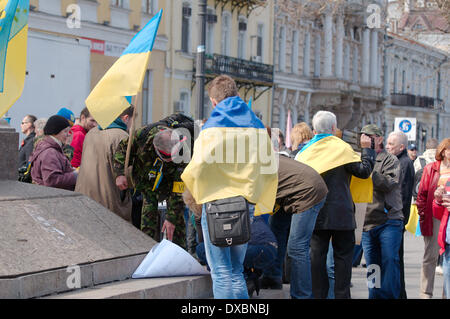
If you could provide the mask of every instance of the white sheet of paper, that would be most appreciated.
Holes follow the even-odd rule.
[[[180,276],[206,275],[210,273],[194,258],[186,251],[184,249],[168,240],[164,239],[161,242],[153,247],[131,277],[134,278],[169,277]]]

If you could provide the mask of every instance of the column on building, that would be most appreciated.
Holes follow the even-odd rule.
[[[342,78],[343,76],[343,66],[344,36],[344,29],[343,18],[340,14],[337,18],[336,27],[337,32],[336,33],[336,46],[335,53],[336,51],[335,70],[335,74],[337,78]]]
[[[366,85],[369,83],[370,61],[370,29],[366,27],[363,31],[363,36],[362,59],[362,63],[361,67],[362,71],[362,83]]]
[[[333,21],[332,14],[328,12],[325,16],[324,21],[324,76],[329,77],[333,76],[332,70],[333,46],[332,42],[333,38],[333,31],[332,33],[333,25]]]
[[[371,32],[370,56],[370,85],[377,85],[378,83],[377,78],[378,80],[378,32],[376,29],[372,29]]]
[[[390,94],[390,77],[391,73],[390,71],[391,59],[389,51],[388,50],[390,49],[387,49],[385,54],[386,54],[385,60],[384,71],[384,77],[383,92],[383,96],[388,97]]]
[[[310,58],[311,43],[310,38],[311,40],[310,32],[308,31],[306,31],[304,42],[303,62],[303,74],[308,77],[310,76],[310,70],[311,56]]]

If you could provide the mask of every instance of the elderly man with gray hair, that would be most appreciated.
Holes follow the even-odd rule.
[[[414,179],[415,172],[413,163],[409,157],[407,152],[408,138],[406,134],[400,131],[390,132],[387,141],[386,150],[391,154],[396,156],[400,163],[400,170],[401,168],[400,176],[401,190],[404,220],[404,225],[406,225],[409,219],[412,196],[413,193]],[[404,249],[403,236],[399,252],[400,260],[401,288],[400,299],[407,299],[404,278]]]
[[[338,137],[334,136],[337,128],[337,119],[333,113],[326,111],[319,111],[314,116],[312,122],[315,136],[300,150],[295,159],[312,167],[322,176],[329,190],[325,203],[317,217],[313,234],[311,240],[311,257],[312,289],[314,298],[326,298],[329,290],[328,277],[326,266],[326,262],[330,239],[333,246],[333,253],[335,265],[335,283],[334,292],[337,299],[351,299],[350,286],[352,270],[352,260],[355,241],[354,229],[356,229],[355,210],[350,186],[350,182],[353,176],[363,179],[369,178],[374,166],[376,153],[371,147],[371,139],[363,134],[360,139],[362,150],[361,156],[354,152],[351,146]]]

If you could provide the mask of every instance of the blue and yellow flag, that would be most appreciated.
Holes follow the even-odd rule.
[[[361,162],[360,156],[354,151],[350,145],[339,138],[330,134],[318,134],[307,144],[302,149],[296,156],[295,159],[312,167],[320,174],[343,165],[354,162]],[[366,179],[362,179],[352,176],[350,187],[350,189],[354,203],[371,203],[373,200],[373,183],[371,178]]]
[[[136,34],[128,46],[119,58],[98,83],[87,98],[85,102],[87,107],[92,115],[101,127],[107,127],[129,106],[131,101],[130,97],[138,94],[141,90],[147,67],[162,15],[161,9],[147,24],[140,32]]]
[[[13,104],[18,100],[22,93],[24,85],[26,70],[27,42],[28,26],[29,0],[0,0],[0,117],[4,115]]]
[[[278,184],[278,162],[268,134],[263,124],[240,97],[236,96],[225,99],[215,107],[195,142],[193,157],[181,176],[186,186],[192,194],[197,203],[201,204],[215,200],[237,196],[243,196],[251,203],[256,204],[255,216],[272,212],[275,202]]]

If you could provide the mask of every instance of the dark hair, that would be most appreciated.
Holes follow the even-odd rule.
[[[226,75],[220,75],[213,80],[210,85],[208,89],[208,93],[209,97],[215,99],[218,103],[225,99],[229,97],[238,96],[238,90],[235,81],[230,77]]]
[[[34,123],[37,119],[37,117],[33,115],[29,115],[31,114],[27,115],[26,116],[31,124],[32,124],[32,125],[34,129]]]
[[[80,120],[83,115],[85,119],[86,118],[90,117],[90,113],[87,107],[86,107],[81,111],[80,116]]]
[[[450,147],[450,138],[444,138],[438,146],[436,150],[435,159],[438,161],[442,161],[444,158],[444,154],[443,154],[446,149]]]
[[[130,117],[133,116],[134,111],[134,107],[135,106],[131,105],[123,111],[119,116],[120,117],[127,115]]]

